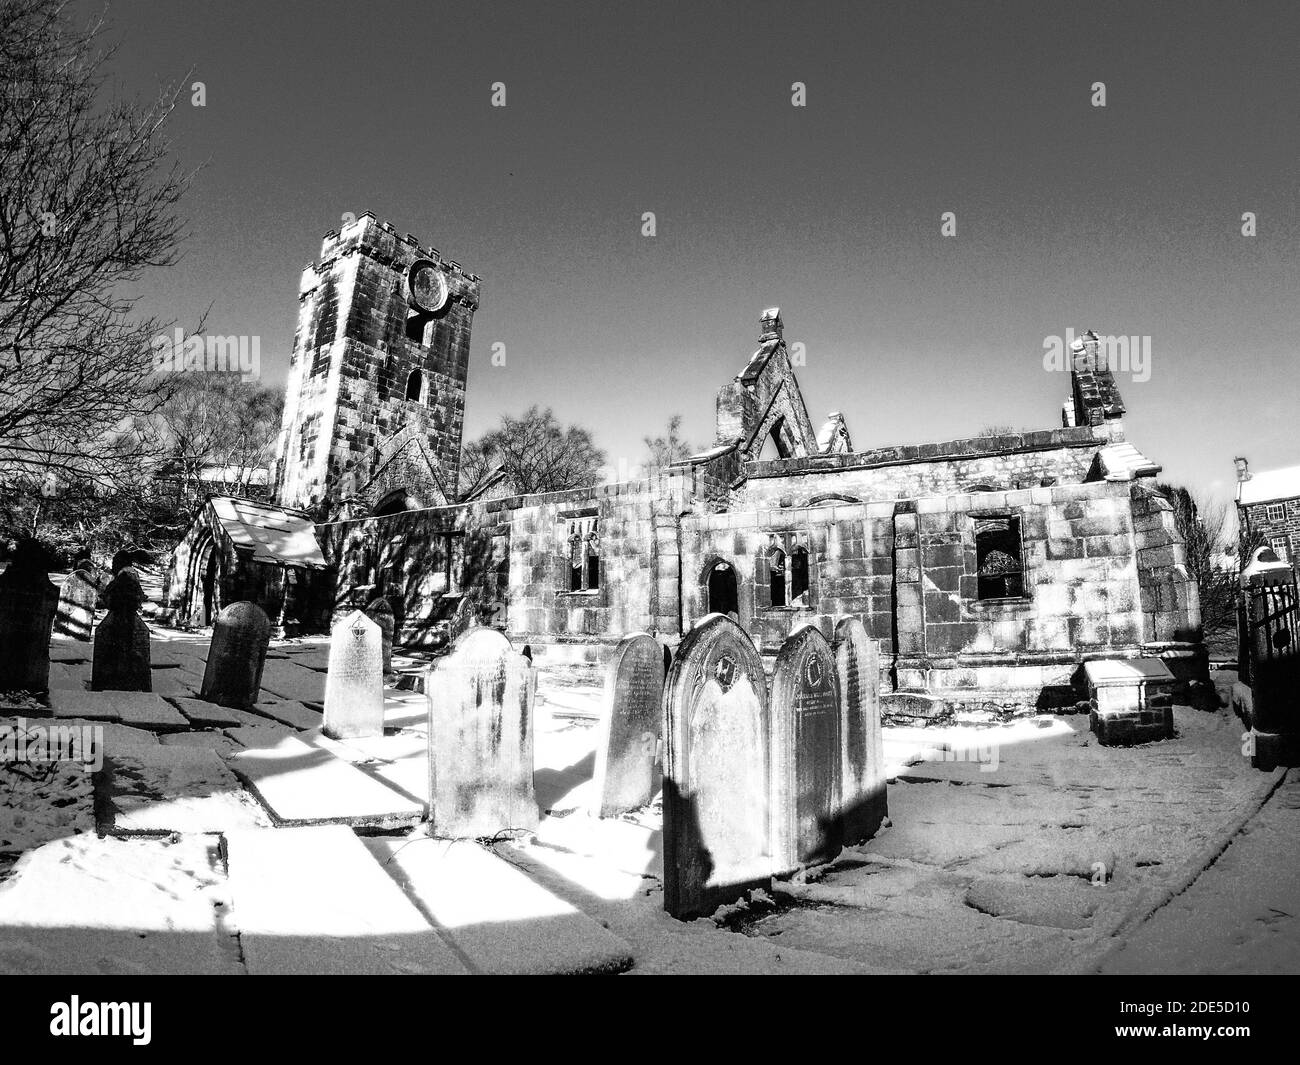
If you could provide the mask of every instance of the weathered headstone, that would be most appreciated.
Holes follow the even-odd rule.
[[[606,668],[602,713],[597,739],[594,775],[595,813],[601,817],[612,817],[650,803],[658,784],[658,747],[662,729],[662,707],[664,680],[664,649],[652,636],[640,633],[627,636],[619,644]]]
[[[492,836],[504,830],[536,828],[538,813],[533,790],[533,713],[537,672],[525,657],[512,649],[506,637],[497,630],[479,626],[460,636],[448,655],[436,662],[425,681],[429,707],[429,781],[431,830],[436,837],[451,838]]]
[[[391,605],[385,597],[376,597],[369,602],[365,608],[365,614],[380,627],[382,639],[382,670],[385,677],[392,672],[391,660],[395,627],[395,616]]]
[[[665,694],[663,809],[664,825],[664,906],[670,914],[682,920],[702,916],[756,888],[770,889],[772,866],[770,800],[771,719],[762,661],[750,638],[738,624],[724,615],[712,614],[702,619],[683,639],[669,672]]]
[[[201,699],[224,706],[244,710],[251,709],[259,700],[262,675],[272,628],[271,620],[260,607],[250,602],[237,602],[221,611],[214,624],[200,695]]]
[[[0,693],[13,691],[44,692],[49,688],[49,643],[58,601],[58,590],[48,578],[49,558],[45,548],[36,540],[27,539],[20,541],[7,569],[0,576]]]
[[[879,655],[877,642],[869,638],[861,621],[856,618],[844,618],[837,624],[833,646],[841,696],[841,734],[843,749],[842,798],[841,802],[844,842],[848,846],[865,841],[874,835],[887,815],[887,785],[883,748],[879,691]]]
[[[152,692],[150,632],[138,612],[146,598],[134,570],[128,566],[120,570],[102,594],[108,613],[95,630],[92,663],[92,691],[118,690]]]
[[[783,644],[777,656],[772,680],[773,764],[772,800],[774,871],[781,872],[833,860],[842,849],[841,798],[842,758],[839,687],[835,659],[828,641],[816,627],[809,625],[795,631]]]
[[[361,611],[354,611],[335,624],[331,632],[329,658],[325,690],[324,732],[335,739],[383,735],[384,697],[382,663],[382,637],[380,628]]]
[[[67,577],[60,592],[53,632],[81,641],[90,641],[92,637],[96,605],[99,595],[99,589],[93,578],[93,571],[89,567],[75,571]]]

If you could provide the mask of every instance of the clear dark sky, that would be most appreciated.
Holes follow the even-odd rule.
[[[206,164],[185,204],[192,230],[181,267],[142,280],[149,310],[190,322],[211,302],[210,333],[260,335],[266,379],[281,382],[292,342],[299,274],[343,213],[370,210],[483,276],[482,304],[473,328],[466,436],[536,401],[592,428],[614,464],[642,461],[642,438],[680,411],[692,443],[712,443],[714,394],[754,350],[761,308],[781,305],[788,340],[805,344],[808,365],[797,372],[815,422],[843,410],[858,449],[974,434],[989,424],[1054,427],[1069,378],[1043,370],[1044,337],[1084,330],[1151,337],[1150,380],[1119,375],[1130,439],[1165,467],[1166,478],[1229,495],[1236,453],[1259,468],[1300,463],[1300,267],[1300,4],[972,4],[157,2],[119,0],[111,9],[119,91],[147,93],[192,71],[206,86],[206,108],[182,107],[171,132],[184,164]],[[807,83],[807,107],[791,107],[792,82]],[[506,83],[507,107],[491,108],[491,84]],[[641,214],[656,213],[658,236],[641,237]],[[956,213],[957,237],[939,235],[944,211]],[[1245,211],[1257,214],[1258,236],[1240,235]],[[507,366],[490,365],[494,342],[506,345]],[[1090,105],[1096,81],[1105,82],[1107,107]]]

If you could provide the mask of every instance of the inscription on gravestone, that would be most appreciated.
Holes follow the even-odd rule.
[[[773,731],[773,798],[774,846],[777,873],[834,859],[843,847],[840,814],[842,760],[838,682],[833,654],[823,634],[811,625],[794,632],[783,644],[774,667],[772,701]]]
[[[625,637],[618,646],[606,669],[602,716],[597,738],[594,787],[597,816],[612,817],[650,803],[658,784],[658,749],[661,731],[664,678],[664,649],[652,636],[642,633]]]
[[[272,626],[269,618],[261,608],[251,602],[238,602],[222,610],[215,622],[200,694],[202,699],[225,706],[248,710],[258,701],[262,677]]]
[[[868,637],[865,628],[857,618],[844,618],[836,625],[834,651],[841,692],[841,730],[843,746],[842,818],[845,844],[852,845],[865,841],[875,834],[887,815],[887,790],[880,713],[879,682],[879,654],[876,642]]]
[[[535,828],[539,817],[533,789],[533,718],[536,672],[527,658],[512,649],[505,635],[491,628],[474,627],[459,637],[448,655],[437,661],[427,675],[430,819],[432,835],[444,838],[486,837],[510,830]]]
[[[382,666],[382,638],[380,628],[359,609],[341,619],[332,629],[325,691],[324,730],[327,735],[339,739],[383,735],[384,697]]]
[[[753,887],[771,888],[770,766],[771,722],[763,664],[749,636],[730,617],[711,613],[685,636],[669,671],[665,692],[664,751],[664,901],[667,912],[683,920],[712,913],[720,905],[740,898]]]

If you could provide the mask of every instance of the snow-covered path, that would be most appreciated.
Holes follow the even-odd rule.
[[[1268,800],[1233,839],[1221,856],[1188,888],[1135,930],[1119,950],[1106,959],[1099,971],[1106,973],[1171,973],[1294,974],[1300,971],[1300,830],[1300,771],[1292,770]]]

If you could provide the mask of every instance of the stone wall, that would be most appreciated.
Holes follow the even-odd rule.
[[[507,497],[318,526],[322,549],[339,570],[335,613],[346,612],[379,593],[391,599],[397,620],[399,642],[421,644],[439,643],[442,623],[450,621],[466,597],[473,597],[491,622],[505,628],[516,645],[531,644],[537,654],[563,657],[565,645],[578,660],[598,661],[626,632],[645,631],[676,635],[679,631],[678,514],[693,507],[697,490],[707,479],[702,470],[670,469],[652,479],[549,494]],[[599,581],[596,589],[569,591],[567,528],[571,520],[596,518],[599,544]]]
[[[1082,483],[1092,472],[1098,449],[1111,441],[1086,426],[877,449],[842,455],[829,455],[746,464],[747,483],[737,493],[734,506],[741,508],[782,504],[807,505],[834,497],[855,502],[967,492],[979,485],[1001,490],[1039,486],[1045,483]]]
[[[682,531],[683,613],[687,628],[709,611],[708,574],[719,561],[734,567],[738,580],[739,620],[766,654],[773,654],[792,629],[810,621],[829,636],[838,617],[857,616],[882,646],[882,664],[900,690],[927,691],[967,700],[998,696],[1033,702],[1073,702],[1075,673],[1085,657],[1141,653],[1150,639],[1144,585],[1174,588],[1172,603],[1187,590],[1174,574],[1157,568],[1167,557],[1158,553],[1139,557],[1136,521],[1147,517],[1150,495],[1127,484],[1102,481],[1000,492],[966,493],[892,502],[779,508],[685,517]],[[1012,598],[980,600],[975,521],[1003,517],[1019,519],[1025,594]],[[764,556],[773,543],[805,545],[811,557],[806,602],[772,607]],[[1186,623],[1197,616],[1184,600]]]

